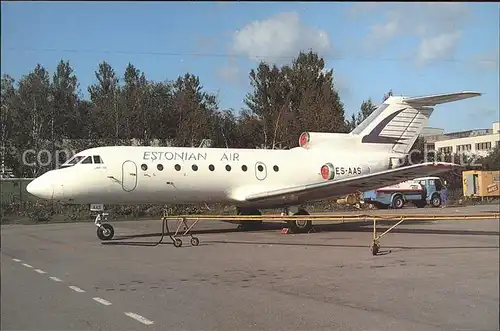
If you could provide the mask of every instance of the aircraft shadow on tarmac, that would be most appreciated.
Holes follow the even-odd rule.
[[[162,233],[159,232],[140,234],[116,236],[113,240],[102,242],[103,245],[120,245],[143,246],[156,246],[160,244],[173,244],[167,234],[161,239]],[[391,230],[391,233],[421,234],[454,235],[499,236],[499,231],[458,230],[410,228],[399,227]],[[318,224],[313,227],[313,232],[373,232],[372,221],[357,221],[334,224]],[[323,244],[309,243],[270,242],[223,240],[209,240],[199,244],[203,245],[220,243],[235,244],[247,244],[260,245],[264,244],[273,245],[312,246],[339,247],[359,247],[366,248],[368,245],[356,245],[334,244],[327,243]],[[216,234],[246,232],[254,232],[275,231],[280,230],[284,227],[283,223],[270,222],[272,223],[263,223],[259,230],[242,230],[238,228],[208,229],[191,230],[191,235],[208,234]],[[500,248],[497,246],[489,246],[439,247],[434,246],[430,247],[399,246],[394,247],[385,246],[389,248],[412,249],[429,249],[476,248]],[[377,232],[380,233],[386,230],[390,226],[398,221],[377,221]],[[126,239],[151,238],[160,236],[160,240],[155,242],[135,241],[130,241]],[[402,224],[411,224],[416,225],[433,224],[433,221],[406,221]],[[378,255],[382,255],[390,253],[385,251],[380,251]],[[335,238],[331,239],[336,241],[342,238]],[[183,238],[188,239],[189,235]]]

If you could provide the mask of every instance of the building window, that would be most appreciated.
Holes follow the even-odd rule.
[[[452,147],[450,146],[445,146],[447,147],[443,147],[439,148],[439,152],[442,153],[447,154],[451,154],[452,152]]]
[[[484,142],[480,143],[476,143],[476,150],[490,150],[491,148],[491,142]]]
[[[467,144],[463,145],[458,145],[457,148],[457,152],[461,152],[470,151],[471,149],[471,144]]]

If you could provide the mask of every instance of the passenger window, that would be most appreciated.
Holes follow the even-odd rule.
[[[198,166],[193,164],[192,166],[192,170],[195,171],[199,170],[198,169]]]
[[[262,172],[264,168],[263,167],[262,165],[258,165],[258,171]]]
[[[163,165],[162,164],[158,164],[157,167],[158,170],[161,171],[163,170]]]
[[[247,166],[246,165],[242,165],[241,170],[242,168],[242,171],[246,172],[247,170]]]
[[[145,171],[148,169],[147,165],[146,164],[142,164],[141,167],[142,170]]]
[[[176,171],[180,171],[181,170],[181,166],[178,164],[176,164],[174,168],[175,168]]]
[[[92,158],[89,156],[87,157],[80,163],[85,164],[92,164]]]
[[[225,168],[228,172],[231,171],[231,166],[230,165],[226,165]]]
[[[274,165],[273,168],[274,171],[277,172],[279,171],[279,167],[276,165]]]
[[[209,165],[209,169],[210,171],[214,171],[215,169],[214,165],[210,164],[212,165]]]
[[[95,164],[99,164],[103,163],[100,157],[101,156],[95,155],[93,157],[93,163]]]

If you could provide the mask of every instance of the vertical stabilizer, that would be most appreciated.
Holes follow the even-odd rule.
[[[457,92],[459,93],[444,94],[410,98],[406,97],[397,97],[391,96],[380,105],[357,127],[351,133],[362,137],[361,142],[377,149],[386,149],[390,152],[406,154],[409,152],[422,130],[426,125],[434,110],[433,106],[440,104],[461,100],[482,95],[476,92]]]

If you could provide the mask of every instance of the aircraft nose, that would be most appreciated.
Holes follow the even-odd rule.
[[[38,178],[37,178],[32,181],[27,185],[26,190],[31,194],[39,198],[48,199],[52,198],[53,191],[52,186],[47,182],[46,178],[43,176]]]
[[[26,188],[27,192],[39,198],[46,199],[59,199],[63,198],[63,188],[57,180],[56,176],[50,173],[46,173],[30,182]]]

